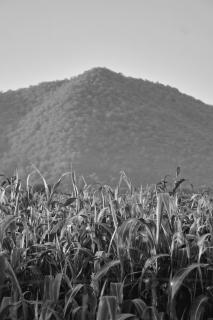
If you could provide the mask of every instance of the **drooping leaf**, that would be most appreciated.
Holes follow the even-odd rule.
[[[178,291],[182,285],[184,281],[190,273],[191,272],[196,269],[200,268],[204,268],[208,266],[208,264],[203,264],[195,263],[188,266],[188,267],[183,269],[176,274],[172,279],[170,284],[171,288],[171,303],[172,303]]]
[[[67,199],[63,205],[66,207],[67,206],[73,203],[76,199],[76,197],[72,197],[68,199]]]
[[[134,298],[136,299],[132,299],[131,301],[134,305],[139,315],[142,315],[146,308],[147,308],[147,305],[142,299],[138,298]]]
[[[96,281],[100,280],[103,276],[105,276],[110,269],[116,266],[120,265],[120,260],[113,260],[109,262],[104,266],[95,274],[94,273],[93,279]]]
[[[54,194],[61,183],[62,179],[66,176],[72,174],[69,172],[65,172],[67,173],[62,174],[60,178],[58,180],[53,186],[51,190],[48,202],[48,206],[49,205],[51,201]]]
[[[185,181],[187,180],[183,178],[175,182],[174,187],[171,193],[173,195],[174,195],[180,185]]]
[[[203,318],[205,311],[207,311],[208,304],[209,298],[205,295],[203,294],[197,297],[196,297],[192,304],[190,308],[189,315],[190,313],[190,320],[203,320]]]
[[[47,201],[49,201],[50,191],[47,183],[46,180],[38,168],[34,165],[32,165],[35,170],[35,172],[37,172],[41,178],[43,182],[45,190],[46,197]]]

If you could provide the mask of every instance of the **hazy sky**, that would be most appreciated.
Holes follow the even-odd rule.
[[[19,88],[45,81],[69,78],[93,67],[103,66],[130,76],[141,78],[170,85],[184,92],[213,105],[213,0],[0,0],[0,91]]]

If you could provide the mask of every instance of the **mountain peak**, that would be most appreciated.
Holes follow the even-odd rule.
[[[96,75],[101,75],[112,74],[110,75],[114,74],[118,74],[117,73],[108,68],[104,67],[94,67],[84,72],[84,74],[93,75],[93,74]]]
[[[124,76],[119,73],[117,73],[107,68],[103,67],[96,67],[92,68],[79,75],[78,78],[80,77],[84,79],[85,80],[89,80],[89,81],[93,79],[102,79],[109,80],[112,78],[118,78],[122,76]]]

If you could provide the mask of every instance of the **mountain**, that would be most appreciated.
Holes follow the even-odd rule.
[[[118,181],[119,173],[122,169],[130,176],[135,184],[155,183],[167,174],[173,175],[177,166],[181,166],[183,176],[189,179],[194,184],[212,184],[213,174],[213,125],[213,107],[180,92],[174,88],[145,80],[131,78],[104,68],[95,68],[68,80],[43,83],[28,88],[0,93],[0,150],[1,154],[0,163],[0,171],[10,175],[17,166],[22,176],[32,171],[31,163],[35,164],[49,181],[54,181],[64,172],[70,170],[71,162],[78,175],[82,174],[86,179],[92,179],[107,183]]]

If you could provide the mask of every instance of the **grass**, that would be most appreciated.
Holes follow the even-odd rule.
[[[53,186],[49,186],[39,169],[35,168],[27,178],[26,186],[22,186],[17,170],[12,178],[1,176],[0,199],[0,242],[1,246],[0,261],[0,320],[28,319],[43,320],[51,319],[101,320],[144,319],[148,320],[207,319],[213,315],[213,235],[213,200],[210,192],[183,192],[182,185],[185,180],[180,178],[180,169],[178,169],[173,182],[169,184],[165,179],[155,185],[137,189],[133,185],[130,179],[122,172],[118,184],[113,188],[107,185],[87,185],[86,181],[79,186],[74,172],[64,173]],[[66,176],[70,176],[71,182],[70,192],[62,195],[58,190]],[[31,185],[32,177],[35,173],[41,178],[42,188]]]

